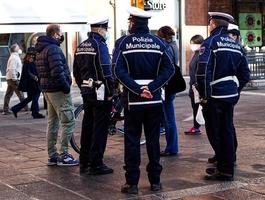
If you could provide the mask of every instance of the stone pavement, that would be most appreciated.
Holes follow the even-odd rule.
[[[239,143],[235,182],[212,182],[203,180],[204,171],[207,166],[207,158],[213,154],[204,132],[201,136],[187,136],[182,132],[191,126],[191,117],[190,99],[186,96],[180,96],[176,98],[176,110],[179,133],[180,153],[178,157],[161,158],[161,163],[164,167],[161,178],[163,189],[160,193],[150,192],[145,168],[147,161],[145,146],[141,147],[142,153],[141,176],[139,186],[140,192],[139,196],[122,194],[119,189],[124,182],[123,161],[123,137],[119,134],[109,137],[105,159],[106,164],[114,168],[114,174],[102,176],[80,176],[78,167],[50,167],[46,166],[47,157],[45,135],[47,119],[33,120],[30,113],[19,113],[17,120],[11,115],[6,116],[0,115],[0,200],[26,200],[30,199],[57,200],[105,199],[109,200],[124,199],[135,199],[152,200],[161,199],[196,200],[219,200],[223,199],[238,200],[252,200],[265,199],[265,94],[265,90],[257,90],[253,91],[244,91],[240,101],[235,110],[235,122]],[[78,93],[74,94],[75,102],[81,101]],[[165,147],[165,138],[161,135],[161,146]],[[71,152],[75,157],[79,156],[70,148]]]

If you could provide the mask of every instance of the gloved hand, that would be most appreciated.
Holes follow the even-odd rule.
[[[65,94],[69,94],[70,92],[70,88],[66,88],[68,89],[64,89],[63,92]]]

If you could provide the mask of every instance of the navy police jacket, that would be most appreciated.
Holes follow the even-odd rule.
[[[73,73],[75,80],[81,91],[81,95],[87,94],[91,94],[95,93],[95,88],[91,87],[87,84],[89,79],[93,79],[93,81],[102,81],[105,86],[105,99],[113,95],[114,84],[111,66],[111,61],[105,39],[101,35],[97,33],[91,32],[88,39],[81,43],[78,47],[75,53],[74,60],[73,69]]]
[[[161,89],[169,80],[174,73],[174,67],[171,52],[168,46],[156,36],[150,34],[148,28],[145,29],[141,29],[132,34],[122,37],[116,41],[114,53],[113,55],[114,69],[115,76],[124,87],[123,96],[123,101],[129,110],[142,109],[152,106],[162,104],[161,95]],[[140,96],[142,92],[141,86],[147,86],[154,97],[150,101]]]
[[[200,49],[197,72],[196,74],[198,90],[201,98],[206,99],[212,98],[219,99],[226,102],[235,103],[238,101],[239,93],[245,85],[249,80],[250,76],[250,72],[248,66],[247,60],[243,49],[239,41],[232,39],[228,34],[226,27],[218,27],[212,31],[210,36],[205,40]]]

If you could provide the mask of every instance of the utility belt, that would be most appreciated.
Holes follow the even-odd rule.
[[[96,97],[98,101],[104,101],[105,99],[105,86],[102,81],[99,80],[95,81],[91,78],[87,79],[89,80],[83,80],[82,85],[81,83],[81,88],[86,88],[95,89]]]
[[[138,96],[134,95],[133,94],[129,95],[129,100],[128,105],[131,106],[144,106],[156,104],[160,104],[162,103],[160,91],[159,94],[160,95],[156,95],[152,98],[154,99],[145,99]],[[146,86],[151,82],[154,80],[148,79],[141,80],[137,79],[139,80],[135,80],[136,83],[142,86]]]
[[[82,85],[81,83],[81,87],[96,88],[100,87],[103,83],[103,82],[98,80],[96,81],[95,81],[91,78],[87,79],[89,80],[83,80]]]

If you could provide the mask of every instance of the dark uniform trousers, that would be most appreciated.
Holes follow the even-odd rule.
[[[88,94],[86,95],[82,95],[83,101],[84,111],[84,115],[82,123],[81,143],[80,156],[80,163],[84,165],[90,164],[91,167],[97,167],[103,165],[103,156],[105,151],[107,140],[110,117],[111,107],[112,105],[110,101],[97,101],[95,94]]]
[[[133,185],[137,185],[139,181],[140,174],[140,170],[139,168],[141,160],[140,155],[140,142],[142,130],[142,125],[144,126],[144,130],[146,141],[146,145],[149,162],[146,168],[148,175],[149,182],[152,184],[160,183],[160,175],[163,167],[159,164],[160,158],[160,146],[159,142],[160,132],[160,126],[162,111],[162,105],[156,106],[148,107],[143,110],[134,111],[125,109],[125,164],[124,168],[126,171],[125,175],[126,179],[126,183]]]
[[[216,99],[210,98],[207,103],[203,105],[203,115],[205,119],[205,126],[208,138],[211,145],[215,152],[217,160],[217,169],[221,172],[230,174],[234,175],[234,163],[236,155],[236,148],[237,144],[234,125],[233,122],[233,118],[234,104],[229,103]]]

